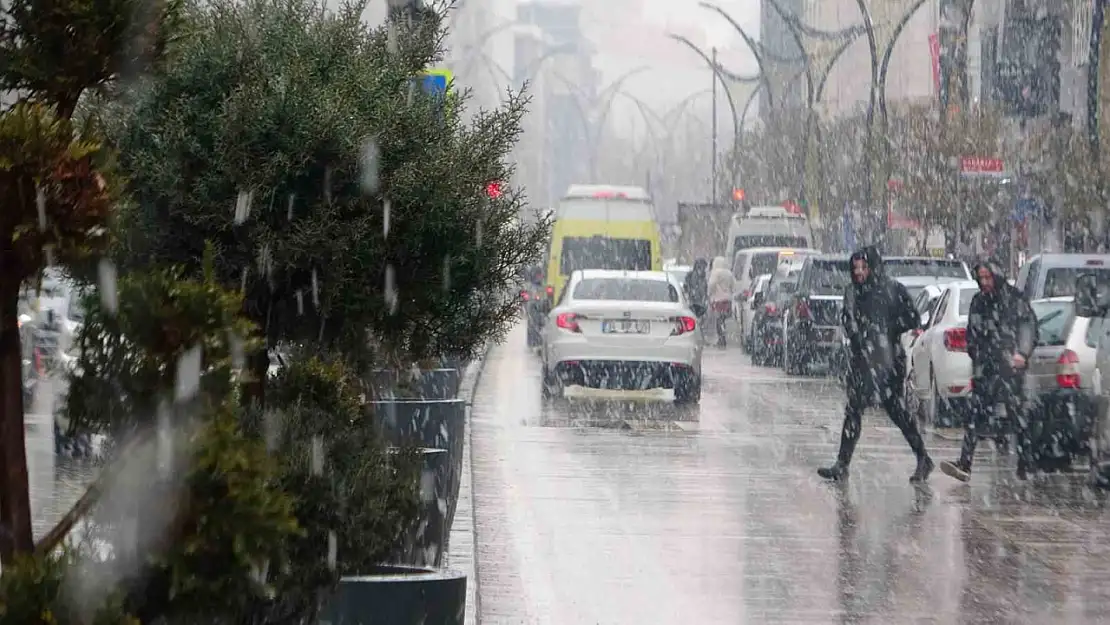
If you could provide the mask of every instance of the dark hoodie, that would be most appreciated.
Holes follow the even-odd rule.
[[[699,306],[703,309],[707,308],[708,296],[708,279],[707,272],[708,262],[702,258],[695,260],[692,270],[687,275],[684,281],[683,287],[687,298],[692,306]]]
[[[967,330],[968,354],[976,369],[976,373],[982,375],[1000,374],[1009,375],[1015,373],[1010,362],[1014,353],[1020,354],[1028,361],[1036,344],[1038,334],[1036,316],[1024,294],[1009,283],[1000,267],[995,262],[989,262],[977,264],[973,273],[977,281],[980,269],[986,267],[993,275],[994,287],[991,292],[981,291],[974,296],[970,305]]]
[[[850,366],[855,373],[869,372],[874,374],[874,381],[880,384],[899,383],[905,372],[905,355],[899,339],[902,334],[920,326],[920,319],[913,305],[912,298],[902,284],[884,275],[881,256],[876,248],[868,246],[853,253],[849,265],[850,272],[856,260],[863,259],[871,270],[868,278],[861,283],[852,282],[845,290],[842,323],[851,353]]]

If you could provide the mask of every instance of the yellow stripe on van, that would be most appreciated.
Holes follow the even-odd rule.
[[[658,224],[654,221],[624,221],[557,219],[553,225],[547,270],[548,286],[553,287],[554,301],[558,302],[569,276],[560,274],[563,244],[564,238],[593,237],[600,237],[612,239],[639,240],[646,240],[650,242],[651,254],[651,270],[662,271],[662,258],[661,239]]]

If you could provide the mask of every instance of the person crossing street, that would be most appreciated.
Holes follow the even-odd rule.
[[[845,288],[842,324],[849,346],[849,364],[846,383],[847,399],[838,457],[832,466],[818,469],[818,474],[824,479],[841,480],[848,476],[850,462],[860,437],[862,412],[877,401],[902,433],[916,458],[916,467],[909,481],[917,483],[926,481],[934,467],[916,423],[906,407],[904,392],[906,372],[906,357],[899,338],[903,333],[920,327],[920,319],[907,290],[902,284],[883,275],[881,256],[875,247],[865,247],[852,254],[850,261],[852,283]]]

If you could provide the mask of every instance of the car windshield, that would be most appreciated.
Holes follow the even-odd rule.
[[[802,248],[809,247],[809,242],[805,236],[761,234],[759,235],[743,235],[739,236],[734,239],[734,250],[741,250],[759,247],[787,247]]]
[[[1039,301],[1031,304],[1037,318],[1038,336],[1038,345],[1047,346],[1059,346],[1065,344],[1073,316],[1074,308],[1073,302],[1067,301]]]
[[[751,268],[751,275],[756,276],[770,273],[774,271],[779,257],[779,252],[774,252],[753,254]]]
[[[842,295],[845,287],[850,283],[849,265],[848,260],[812,260],[811,274],[809,283],[811,295]]]
[[[886,259],[883,263],[884,271],[888,277],[894,278],[930,276],[931,277],[962,278],[966,279],[968,275],[962,263],[957,261],[935,259]]]
[[[959,294],[959,315],[964,317],[968,316],[972,300],[976,293],[978,293],[978,289],[974,287],[962,288]]]
[[[621,239],[602,237],[567,237],[562,240],[561,264],[560,269],[562,275],[569,275],[575,270],[592,269],[639,271],[651,270],[652,261],[651,244],[649,240],[633,239]]]
[[[790,295],[796,290],[797,281],[792,279],[793,280],[782,280],[773,282],[770,287],[768,298],[773,299],[782,294]]]
[[[601,300],[655,302],[670,302],[674,303],[680,301],[677,289],[668,282],[660,280],[620,278],[587,278],[579,282],[573,290],[573,298],[577,300]]]

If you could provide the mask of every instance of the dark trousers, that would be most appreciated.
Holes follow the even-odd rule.
[[[974,454],[980,435],[979,427],[987,423],[997,404],[1001,403],[1005,405],[1007,420],[999,423],[1000,431],[999,438],[1005,438],[1006,425],[1012,425],[1014,431],[1016,448],[1020,465],[1032,469],[1032,450],[1024,399],[1024,374],[1014,375],[987,375],[976,377],[973,381],[971,411],[965,430],[960,459],[961,468],[967,470],[971,468]]]
[[[927,455],[924,443],[916,422],[908,412],[901,386],[897,381],[878,389],[868,380],[861,382],[859,374],[849,373],[847,382],[848,396],[837,464],[843,467],[848,466],[860,437],[862,413],[877,401],[882,406],[891,420],[900,430],[916,457],[920,459]]]
[[[726,324],[731,312],[731,306],[730,302],[724,301],[712,302],[712,307],[715,318],[715,326],[717,337],[717,345],[721,347],[726,346]]]

